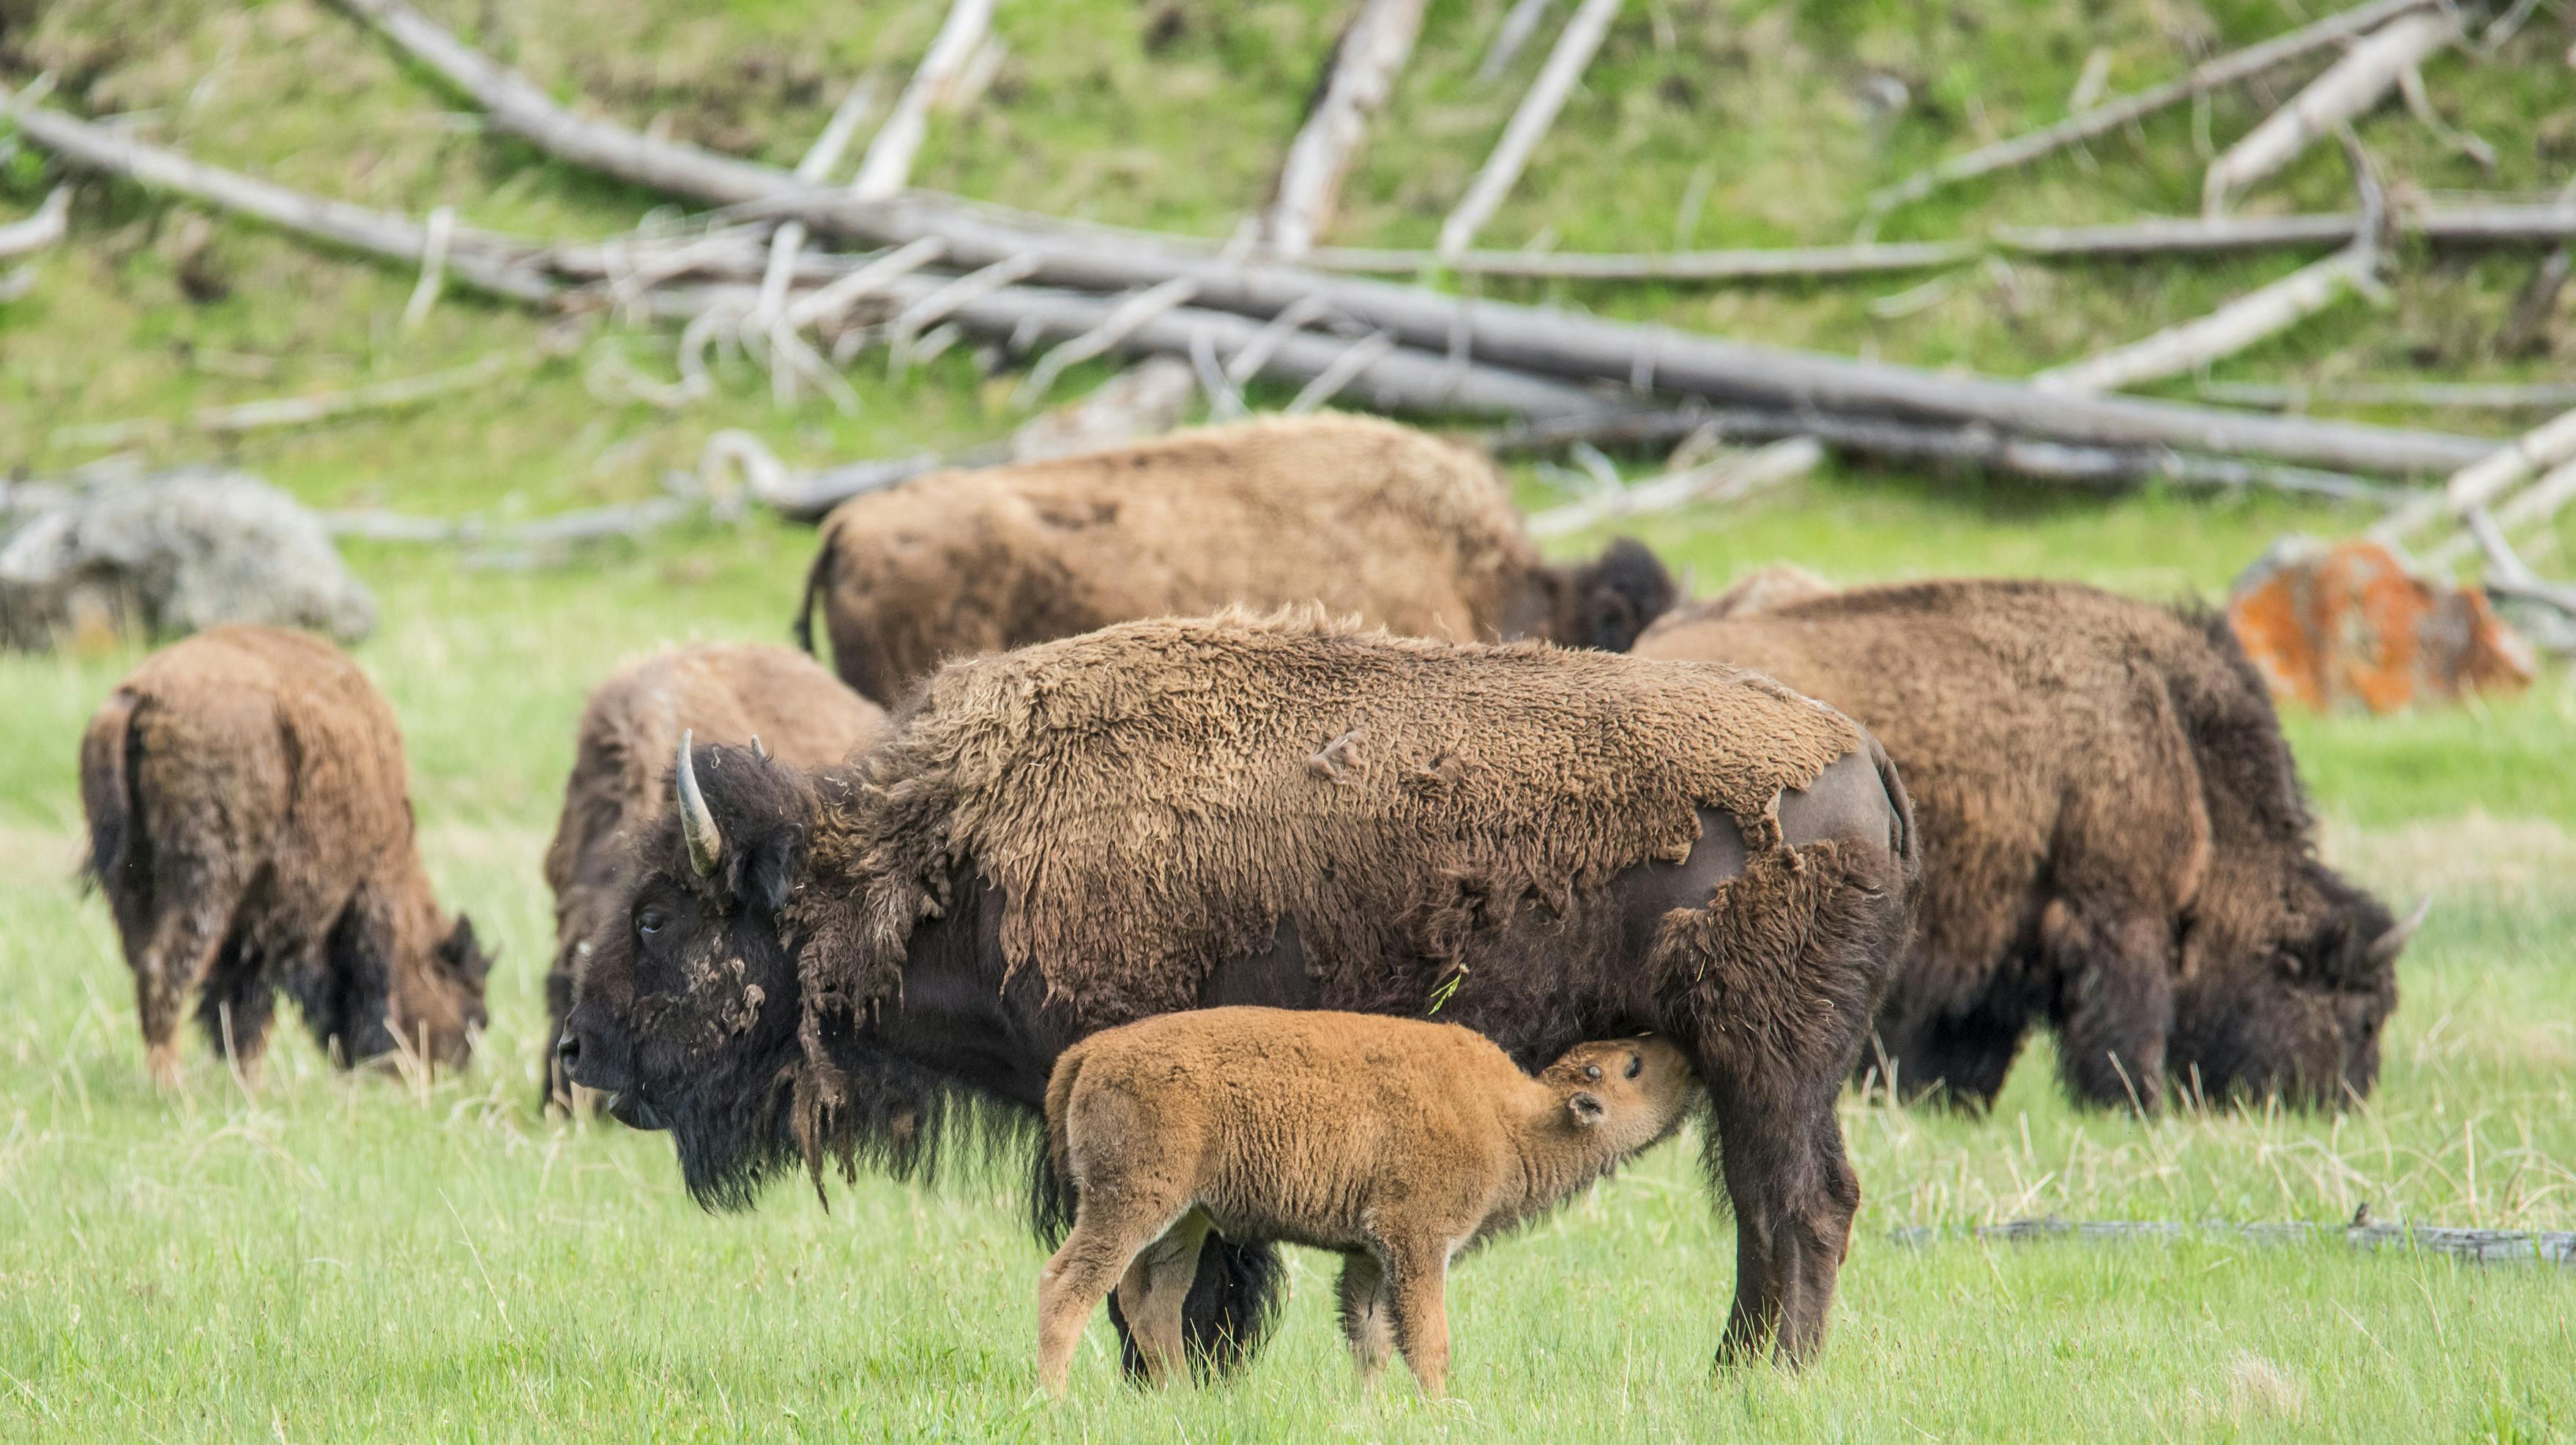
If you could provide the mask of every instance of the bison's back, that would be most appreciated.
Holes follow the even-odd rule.
[[[1481,456],[1411,429],[1359,417],[1285,418],[1197,431],[1139,445],[1016,466],[934,476],[844,504],[826,525],[829,618],[844,673],[882,698],[944,658],[1044,641],[1139,617],[1209,613],[1232,603],[1261,608],[1311,602],[1413,635],[1496,636],[1514,589],[1539,565],[1499,480]]]
[[[1701,836],[1700,808],[1728,814],[1753,849],[1779,845],[1775,799],[1867,744],[1850,719],[1767,680],[1734,671],[1527,645],[1465,647],[1291,619],[1226,618],[1143,622],[943,669],[858,772],[871,801],[851,810],[868,875],[886,880],[867,901],[876,940],[895,944],[931,905],[955,859],[966,858],[1006,896],[1000,943],[1013,963],[1033,962],[1088,1016],[1111,1021],[1157,1011],[1189,995],[1210,965],[1263,947],[1282,919],[1294,919],[1310,970],[1361,978],[1410,958],[1459,958],[1529,908],[1562,905],[1634,865],[1685,860]]]

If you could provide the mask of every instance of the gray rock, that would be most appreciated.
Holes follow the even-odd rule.
[[[49,649],[68,637],[110,634],[168,637],[232,622],[302,627],[351,643],[372,632],[378,618],[373,598],[348,570],[317,517],[287,495],[252,475],[209,468],[95,485],[44,509],[0,545],[0,644],[31,650]]]

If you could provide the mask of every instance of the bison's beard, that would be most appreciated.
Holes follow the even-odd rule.
[[[637,1100],[653,1117],[638,1122],[665,1127],[672,1133],[685,1187],[700,1206],[710,1212],[746,1210],[754,1205],[764,1184],[800,1159],[790,1128],[789,1089],[781,1065],[789,1061],[776,1059],[728,1067],[721,1064],[675,1090],[655,1092]]]
[[[626,1095],[650,1114],[631,1122],[672,1131],[685,1188],[709,1212],[747,1210],[776,1175],[810,1167],[820,1190],[826,1160],[850,1178],[864,1164],[901,1178],[925,1174],[934,1167],[939,1137],[973,1111],[970,1101],[935,1076],[847,1038],[836,1039],[828,1086],[837,1103],[816,1121],[816,1138],[806,1138],[797,1127],[796,1084],[814,1072],[793,1044],[757,1055],[712,1061],[682,1085]]]

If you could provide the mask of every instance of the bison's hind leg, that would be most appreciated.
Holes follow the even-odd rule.
[[[1172,1229],[1187,1210],[1187,1199],[1146,1198],[1094,1186],[1082,1188],[1074,1228],[1042,1269],[1039,1282],[1038,1371],[1041,1385],[1050,1395],[1061,1396],[1067,1388],[1071,1358],[1092,1310],[1111,1294],[1144,1249]]]
[[[190,867],[157,890],[160,909],[143,931],[141,949],[127,959],[135,977],[139,1022],[146,1046],[148,1068],[156,1086],[174,1087],[178,1078],[177,1025],[185,1000],[208,975],[227,936],[238,901],[238,890],[206,869]]]
[[[1149,1381],[1158,1387],[1168,1385],[1185,1372],[1186,1360],[1183,1321],[1185,1300],[1196,1279],[1200,1249],[1212,1225],[1205,1212],[1194,1209],[1136,1256],[1115,1294]]]
[[[259,1079],[275,1011],[275,988],[260,956],[236,930],[219,948],[203,982],[197,1010],[199,1025],[219,1055],[226,1058],[246,1085],[255,1085]]]

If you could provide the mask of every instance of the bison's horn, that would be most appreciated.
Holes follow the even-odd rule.
[[[763,761],[770,761],[771,755],[756,732],[750,738],[751,746],[756,756]]]
[[[722,838],[697,782],[692,761],[693,731],[685,732],[679,746],[675,777],[677,798],[683,832],[692,866],[701,877],[711,875],[718,865],[722,849]]]
[[[2385,967],[2393,964],[2412,937],[2420,928],[2429,913],[2431,899],[2427,893],[2407,918],[2388,929],[2369,946],[2368,961],[2375,967]]]

